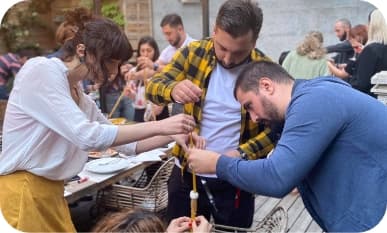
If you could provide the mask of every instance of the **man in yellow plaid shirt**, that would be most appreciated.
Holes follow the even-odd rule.
[[[221,7],[218,13],[212,38],[192,42],[187,46],[177,51],[169,64],[165,66],[161,73],[156,74],[149,82],[146,89],[147,98],[158,105],[173,102],[183,103],[185,113],[194,115],[197,125],[196,132],[206,139],[206,149],[212,150],[232,156],[241,156],[247,159],[257,159],[266,156],[272,149],[277,136],[272,130],[262,124],[258,125],[253,123],[246,112],[233,96],[233,90],[237,76],[250,61],[271,60],[255,47],[261,27],[263,18],[262,12],[256,3],[246,0],[228,0]],[[239,227],[249,227],[252,223],[254,212],[254,196],[250,193],[238,189],[227,182],[221,180],[210,174],[197,174],[199,195],[198,204],[198,215],[204,215],[209,221],[212,214],[216,223]],[[180,146],[175,146],[172,153],[177,159],[168,186],[169,193],[167,214],[169,219],[190,215],[190,199],[189,194],[192,187],[192,176],[190,169],[186,167],[187,161],[185,153]]]

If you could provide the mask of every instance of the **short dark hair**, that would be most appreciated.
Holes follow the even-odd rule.
[[[342,23],[342,24],[350,29],[352,25],[351,24],[350,20],[346,18],[342,18],[338,20],[335,22],[339,22]]]
[[[263,77],[271,78],[270,79],[277,83],[289,83],[294,80],[282,66],[273,62],[267,61],[261,61],[257,62],[252,62],[247,65],[237,78],[236,83],[234,89],[234,96],[236,99],[236,94],[238,87],[244,92],[253,91],[258,94],[259,88],[258,84],[260,79]]]
[[[149,44],[154,50],[154,56],[152,57],[152,61],[155,62],[158,58],[160,54],[159,48],[157,43],[153,37],[149,36],[143,36],[145,37],[141,37],[138,43],[137,52],[137,56],[140,56],[140,49],[141,45],[145,44]]]
[[[235,38],[240,36],[245,35],[251,30],[253,34],[253,39],[256,40],[257,39],[262,26],[263,18],[263,14],[261,9],[256,2],[252,2],[251,0],[227,0],[220,8],[216,20],[216,26],[225,31],[229,34]]]
[[[177,14],[175,13],[171,13],[173,14],[168,14],[164,16],[162,20],[161,19],[160,27],[164,27],[164,26],[168,25],[172,27],[183,26],[183,22],[181,17]]]

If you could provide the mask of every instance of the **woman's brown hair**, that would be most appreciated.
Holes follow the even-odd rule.
[[[83,23],[93,19],[93,15],[92,14],[88,9],[80,7],[81,8],[75,8],[74,10],[66,11],[64,15],[64,19],[65,19],[58,27],[56,31],[55,40],[57,44],[62,45],[68,40],[73,38],[80,27],[83,27]]]
[[[349,33],[350,38],[357,40],[360,43],[364,45],[367,43],[368,39],[368,29],[366,25],[358,24],[360,25],[357,25],[352,28],[351,29]]]
[[[138,209],[124,210],[120,212],[110,214],[106,216],[98,222],[91,232],[128,232],[132,233],[139,232],[164,232],[166,228],[163,222],[155,214],[145,210],[136,208]]]
[[[103,85],[109,77],[106,64],[112,60],[126,61],[133,56],[133,49],[124,33],[113,21],[103,18],[97,18],[93,16],[86,16],[83,11],[75,10],[68,14],[72,16],[67,18],[68,22],[76,26],[76,32],[73,38],[66,40],[63,46],[64,53],[61,60],[67,61],[71,60],[76,54],[76,46],[80,44],[85,44],[85,63],[89,72],[88,76],[89,78],[101,83]]]
[[[154,62],[159,58],[160,53],[157,42],[156,42],[154,38],[150,36],[143,36],[145,37],[141,37],[138,43],[137,50],[137,56],[140,57],[140,50],[142,45],[145,44],[149,44],[154,50],[154,55],[151,60]]]

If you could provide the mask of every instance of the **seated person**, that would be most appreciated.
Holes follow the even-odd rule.
[[[33,48],[26,48],[18,50],[16,53],[10,53],[4,54],[0,56],[0,99],[8,99],[9,95],[9,89],[8,91],[9,82],[16,74],[20,69],[23,64],[30,58],[39,55],[37,50]]]
[[[172,220],[167,228],[160,218],[153,213],[142,209],[137,208],[137,209],[128,210],[124,210],[120,212],[108,214],[108,215],[101,219],[91,231],[92,232],[169,232],[173,233],[186,232],[192,228],[192,232],[196,232],[201,233],[210,232],[212,225],[202,216],[196,217],[195,221],[191,221],[190,217],[180,217]]]

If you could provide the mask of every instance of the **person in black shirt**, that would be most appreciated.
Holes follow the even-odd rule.
[[[354,51],[348,39],[349,39],[349,32],[351,28],[351,24],[349,20],[344,18],[336,21],[334,29],[335,31],[336,36],[338,37],[341,42],[337,44],[329,46],[326,47],[327,53],[337,53],[333,58],[334,62],[337,64],[341,64],[348,63],[349,59],[353,57],[354,55]]]

